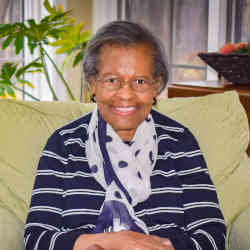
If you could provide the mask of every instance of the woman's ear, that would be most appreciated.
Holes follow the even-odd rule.
[[[93,96],[96,92],[96,82],[93,78],[90,82],[90,95]]]
[[[154,97],[156,97],[157,96],[162,85],[162,77],[160,76],[158,76],[155,81],[154,88]]]

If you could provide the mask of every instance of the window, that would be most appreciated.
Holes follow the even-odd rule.
[[[24,20],[23,19],[23,1],[17,0],[4,0],[0,1],[0,22],[1,24],[8,23],[13,23]],[[4,50],[0,50],[0,64],[2,64],[7,61],[11,61],[22,62],[23,58],[23,55],[16,56],[15,52],[13,47],[8,47],[8,48]],[[2,44],[3,40],[1,40]]]
[[[125,19],[142,23],[148,27],[162,40],[166,48],[169,62],[170,79],[175,81],[182,80],[192,80],[205,79],[206,75],[205,74],[206,71],[203,63],[197,56],[198,51],[207,51],[208,31],[208,0],[193,1],[191,0],[173,1],[169,0],[151,1],[139,0],[131,1],[126,1],[126,7]]]
[[[240,32],[241,30],[239,40],[240,41],[250,42],[250,0],[243,0],[242,3],[242,5],[240,7],[239,13],[242,13],[242,25],[240,25],[241,23],[238,25]]]
[[[159,0],[155,1],[149,0],[101,0],[93,0],[93,30],[94,32],[102,25],[112,20],[128,20],[141,22],[152,30],[164,43],[166,47],[168,55],[170,72],[170,80],[212,80],[217,79],[217,73],[207,66],[198,58],[197,53],[201,51],[217,51],[227,40],[227,26],[228,22],[227,17],[228,2],[238,0],[201,0],[197,1],[189,0]],[[101,16],[101,22],[99,21]]]
[[[250,42],[250,0],[229,0],[228,17],[228,39],[229,41],[238,42],[242,42],[240,41],[246,42]]]
[[[127,1],[120,1],[120,12],[119,9],[121,19],[125,19],[142,23],[148,27],[162,40],[166,48],[169,62],[170,77],[171,81],[196,80],[203,80],[207,79],[206,65],[198,58],[197,53],[208,50],[209,32],[209,0],[203,0],[198,1],[188,0],[160,0],[156,1],[144,0],[129,0]]]
[[[23,20],[23,11],[22,13],[23,6],[23,2],[19,0],[11,0],[13,1],[7,0],[2,0],[0,3],[0,22],[1,24],[8,23],[12,23]],[[0,50],[0,60],[1,62],[9,59],[10,58],[18,61],[19,59],[20,61],[20,57],[16,57],[15,52],[14,54],[13,48],[10,47],[5,50]]]

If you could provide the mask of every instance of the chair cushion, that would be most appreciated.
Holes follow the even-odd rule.
[[[89,112],[93,107],[93,105],[76,103],[50,102],[32,102],[26,101],[0,100],[0,187],[0,201],[21,220],[25,222],[28,206],[29,208],[30,197],[32,189],[37,165],[43,148],[49,136],[55,129],[80,116],[85,113]]]
[[[167,101],[159,101],[158,110],[169,115],[171,117],[189,128],[196,137],[203,152],[213,181],[216,185],[221,207],[227,224],[230,224],[231,220],[238,214],[239,210],[250,204],[250,185],[248,180],[250,179],[250,169],[249,160],[245,152],[247,148],[249,140],[249,131],[247,117],[244,109],[241,104],[237,93],[233,91],[229,91],[222,94],[214,94],[202,97],[184,98],[174,98]]]
[[[225,217],[226,222],[229,227],[235,218],[239,215],[240,211],[244,210],[248,206],[250,206],[250,161],[246,153],[245,153],[242,159],[238,165],[232,172],[228,175],[216,186],[221,208]]]
[[[250,224],[250,207],[249,207],[243,211],[233,222],[228,235],[228,241],[227,239],[228,249],[231,250],[249,250],[250,248],[250,232],[249,228]]]
[[[18,250],[24,250],[23,232],[24,230],[24,223],[19,219],[12,213],[4,207],[0,207],[0,234],[1,250],[11,250],[9,249]]]

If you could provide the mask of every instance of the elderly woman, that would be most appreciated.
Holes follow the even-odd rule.
[[[188,129],[164,115],[152,110],[152,105],[156,104],[156,98],[166,85],[168,76],[164,50],[159,41],[143,26],[125,21],[115,21],[102,27],[89,43],[84,57],[84,71],[93,101],[97,103],[95,110],[57,130],[49,139],[40,159],[25,230],[25,245],[27,250],[81,250],[98,245],[100,249],[127,250],[143,250],[158,249],[173,250],[212,249],[221,250],[225,249],[225,226],[223,216],[219,207],[215,188],[210,178],[203,156],[195,139]]]

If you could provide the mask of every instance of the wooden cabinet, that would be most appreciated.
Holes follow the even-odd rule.
[[[203,96],[208,94],[225,92],[226,91],[234,90],[238,92],[240,100],[246,111],[247,116],[248,118],[249,128],[250,130],[250,85],[245,86],[228,84],[217,82],[219,81],[206,81],[202,82],[183,82],[182,84],[178,82],[177,84],[172,83],[168,85],[168,96],[169,98],[176,97],[186,97]],[[250,143],[247,150],[248,155],[250,156]]]

